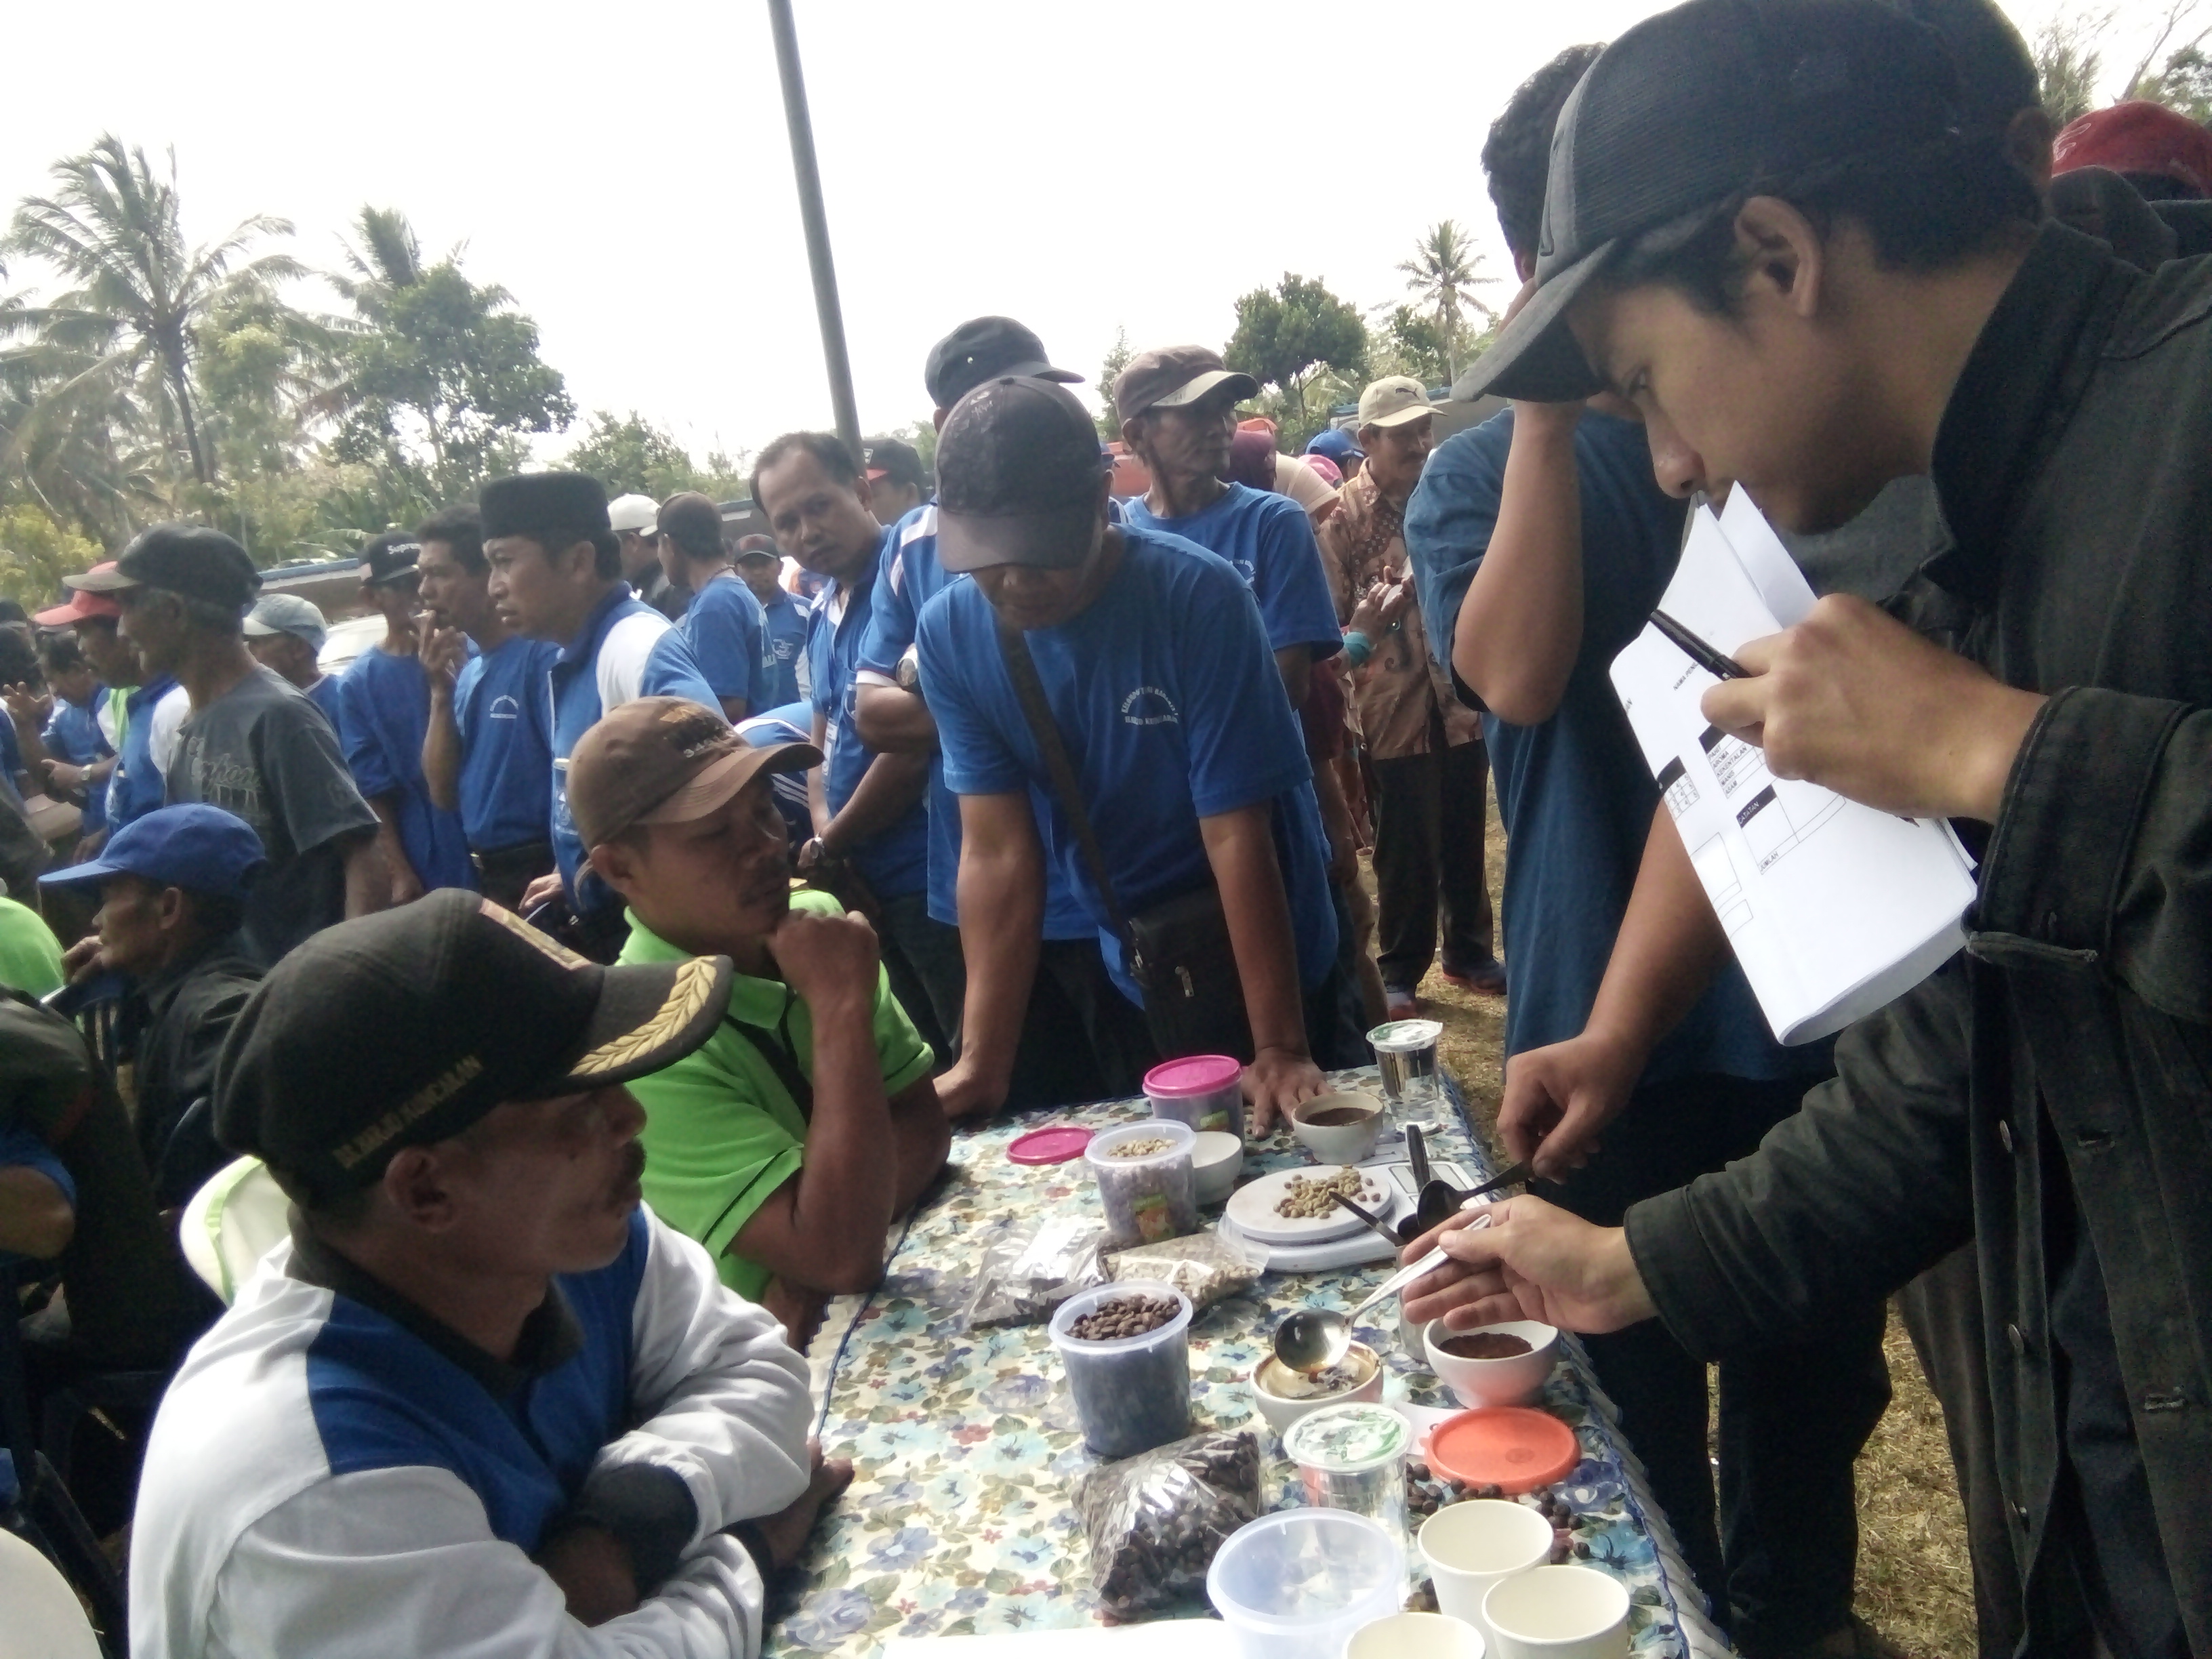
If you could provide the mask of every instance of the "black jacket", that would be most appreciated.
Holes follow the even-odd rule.
[[[2044,230],[1972,350],[1939,428],[1933,475],[1954,543],[1925,566],[1924,617],[1946,620],[1954,645],[2009,684],[2052,694],[2020,751],[1982,866],[1966,956],[1839,1040],[1838,1072],[1750,1158],[1628,1212],[1629,1243],[1664,1321],[1692,1351],[1710,1354],[1816,1323],[1825,1305],[1895,1288],[1970,1237],[1978,1239],[2002,1480],[2025,1573],[2040,1555],[2061,1455],[2046,1238],[2077,1218],[2108,1288],[2112,1340],[2170,1576],[2192,1651],[2212,1652],[2212,259],[2172,263],[2147,276],[2116,260],[2103,245],[2055,225]]]
[[[216,1058],[238,1013],[263,975],[236,932],[216,938],[139,986],[132,1013],[138,1034],[133,1052],[138,1140],[161,1208],[177,1207],[233,1157],[213,1139],[211,1109],[203,1110],[189,1125],[183,1122],[194,1102],[212,1095]]]

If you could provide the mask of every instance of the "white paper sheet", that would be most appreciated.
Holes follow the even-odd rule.
[[[1827,1036],[1908,990],[1964,945],[1960,919],[1975,884],[1947,824],[1884,814],[1810,784],[1774,778],[1758,748],[1720,732],[1705,720],[1698,700],[1715,680],[1655,628],[1648,627],[1613,661],[1612,678],[1686,848],[1778,1040],[1793,1045]],[[1723,519],[1701,507],[1660,608],[1724,653],[1802,616],[1814,601],[1801,574],[1747,496],[1735,490]]]

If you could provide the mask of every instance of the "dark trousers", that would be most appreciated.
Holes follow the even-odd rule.
[[[1968,1243],[1900,1290],[1894,1301],[1932,1392],[1942,1406],[1966,1528],[1973,1577],[1979,1654],[1983,1659],[2009,1659],[2023,1632],[2023,1590],[1996,1470],[1996,1438],[1983,1321],[1983,1304],[1975,1245]]]
[[[483,896],[511,910],[520,911],[521,895],[533,881],[552,872],[556,866],[555,853],[550,842],[540,842],[489,851],[471,850],[471,858]]]
[[[1468,972],[1494,960],[1493,921],[1485,872],[1486,750],[1480,740],[1446,748],[1439,724],[1431,732],[1431,748],[1428,753],[1375,761],[1373,865],[1378,892],[1378,966],[1386,988],[1409,992],[1419,986],[1437,954],[1439,913],[1442,918],[1443,966],[1449,972]]]
[[[955,1058],[964,991],[964,964],[957,929],[937,921],[928,915],[926,894],[918,892],[877,900],[881,926],[880,952],[891,991],[923,1039],[933,1047],[940,1071]]]
[[[1693,1571],[1744,1652],[1756,1657],[1809,1644],[1847,1625],[1852,1603],[1857,1539],[1852,1464],[1889,1402],[1889,1380],[1881,1346],[1887,1308],[1874,1301],[1832,1310],[1817,1338],[1731,1354],[1719,1362],[1717,1504],[1707,1443],[1708,1398],[1706,1369],[1655,1320],[1584,1341],[1601,1384],[1620,1410],[1621,1425]],[[1602,1153],[1548,1197],[1597,1224],[1617,1225],[1631,1202],[1678,1187],[1753,1150],[1768,1127],[1798,1109],[1805,1084],[1698,1076],[1642,1087],[1605,1135]]]

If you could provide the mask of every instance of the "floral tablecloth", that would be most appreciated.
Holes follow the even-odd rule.
[[[1085,1542],[1072,1502],[1074,1482],[1100,1461],[1085,1449],[1060,1365],[1042,1324],[963,1332],[962,1314],[978,1262],[993,1239],[1056,1213],[1096,1214],[1097,1201],[1084,1162],[1025,1168],[1005,1155],[1014,1136],[1063,1119],[1099,1127],[1146,1115],[1141,1097],[957,1134],[948,1180],[909,1221],[876,1291],[836,1303],[812,1352],[824,1452],[854,1461],[854,1482],[817,1529],[807,1560],[771,1609],[768,1659],[811,1654],[878,1659],[885,1638],[975,1634],[1082,1625],[1097,1620]],[[1572,1340],[1541,1403],[1577,1430],[1583,1460],[1560,1488],[1576,1510],[1574,1540],[1631,1589],[1632,1650],[1638,1659],[1729,1652],[1613,1425],[1613,1414]],[[1275,1323],[1293,1305],[1355,1306],[1389,1270],[1381,1263],[1332,1273],[1266,1275],[1254,1291],[1216,1304],[1192,1322],[1193,1431],[1250,1425],[1270,1458],[1276,1507],[1295,1502],[1296,1480],[1241,1381],[1266,1352]],[[1401,1121],[1429,1122],[1432,1156],[1487,1171],[1492,1163],[1470,1134],[1456,1085],[1446,1078],[1447,1100],[1394,1110],[1391,1133],[1371,1161],[1402,1158]],[[1358,1334],[1390,1364],[1386,1400],[1448,1407],[1450,1397],[1397,1340],[1395,1302]],[[1311,1162],[1285,1133],[1249,1148],[1244,1177]],[[1335,1075],[1332,1086],[1376,1086],[1372,1068]]]

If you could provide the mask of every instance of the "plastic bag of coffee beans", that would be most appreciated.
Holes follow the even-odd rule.
[[[1213,1229],[1185,1237],[1139,1246],[1110,1255],[1105,1262],[1112,1279],[1164,1282],[1183,1292],[1197,1311],[1257,1285],[1264,1271],[1266,1255]]]
[[[1078,1291],[1104,1282],[1108,1277],[1100,1254],[1106,1231],[1102,1223],[1079,1216],[1056,1216],[1046,1218],[1033,1229],[1006,1231],[987,1247],[964,1313],[963,1329],[1033,1323],[1048,1319],[1063,1301]]]
[[[1206,1576],[1220,1543],[1261,1512],[1260,1453],[1256,1437],[1247,1430],[1197,1435],[1091,1472],[1076,1489],[1076,1509],[1089,1540],[1091,1583],[1109,1620],[1161,1609],[1203,1593]]]

